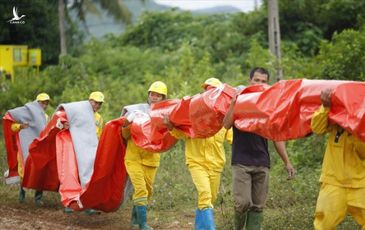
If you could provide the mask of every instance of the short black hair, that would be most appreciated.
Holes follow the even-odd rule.
[[[266,74],[268,76],[268,80],[270,79],[270,75],[269,73],[265,68],[261,67],[257,67],[253,68],[250,72],[250,75],[249,76],[251,80],[256,72],[257,72],[261,74]]]

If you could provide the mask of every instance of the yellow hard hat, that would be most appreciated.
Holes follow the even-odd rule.
[[[167,88],[166,84],[161,81],[157,81],[153,83],[152,83],[148,90],[148,92],[154,92],[167,96]]]
[[[206,80],[202,85],[203,89],[204,88],[208,86],[212,86],[217,87],[223,83],[218,79],[216,78],[210,78]]]
[[[39,101],[49,101],[50,100],[50,96],[48,94],[44,93],[41,93],[37,95],[36,100]]]
[[[94,91],[96,92],[92,92],[89,97],[89,101],[91,99],[97,102],[104,102],[104,95],[103,93],[99,91]]]

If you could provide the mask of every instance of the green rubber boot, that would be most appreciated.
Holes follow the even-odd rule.
[[[138,230],[139,226],[138,224],[137,215],[136,206],[133,206],[131,220],[131,227],[133,228],[137,228]]]
[[[234,229],[237,230],[243,230],[245,226],[247,218],[247,212],[242,213],[237,211],[235,211],[234,218]]]
[[[42,198],[43,192],[41,191],[37,191],[36,190],[35,195],[34,199],[35,197],[35,202],[37,206],[43,206],[44,204],[42,200]]]
[[[260,230],[261,228],[261,224],[263,220],[263,213],[261,212],[249,211],[247,215],[247,219],[246,230]]]
[[[24,203],[25,199],[25,190],[21,187],[20,187],[18,200],[20,204],[21,203]]]

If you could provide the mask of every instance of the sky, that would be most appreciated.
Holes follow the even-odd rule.
[[[180,8],[184,10],[194,10],[207,8],[219,6],[233,6],[240,9],[245,12],[247,12],[253,10],[256,2],[257,5],[260,5],[261,1],[262,0],[154,0],[156,3],[164,5],[172,6]]]

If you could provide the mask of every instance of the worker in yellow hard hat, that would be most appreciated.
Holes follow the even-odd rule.
[[[89,94],[89,101],[93,110],[94,114],[94,115],[96,130],[97,137],[100,138],[102,131],[103,125],[103,121],[102,116],[97,112],[101,109],[103,102],[104,104],[104,94],[99,91],[95,91]],[[84,214],[91,215],[100,214],[100,212],[96,210],[92,209],[86,209]],[[70,208],[65,206],[64,211],[66,213],[71,213],[74,211]],[[67,122],[64,123],[64,128],[69,128],[70,124]]]
[[[335,229],[345,218],[349,213],[353,218],[361,227],[361,229],[365,229],[365,142],[360,139],[336,123],[330,122],[329,115],[331,110],[333,89],[328,88],[322,91],[320,97],[322,105],[313,115],[311,121],[311,128],[315,134],[322,135],[328,133],[326,150],[323,159],[320,178],[319,180],[321,184],[316,206],[314,220],[314,230],[331,229]]]
[[[127,145],[125,157],[125,166],[134,188],[133,199],[132,221],[131,225],[144,230],[152,229],[147,223],[147,204],[152,194],[155,177],[158,168],[160,164],[160,154],[149,152],[137,146],[130,137],[130,126],[135,118],[136,114],[142,112],[147,113],[150,105],[166,99],[167,95],[167,88],[166,84],[160,81],[153,82],[148,90],[148,103],[142,104],[137,104],[124,107],[122,115],[126,117],[125,123],[122,127],[122,134],[124,139],[127,140]]]
[[[100,137],[102,130],[103,124],[103,120],[101,116],[97,111],[100,110],[101,107],[104,102],[104,94],[98,91],[94,91],[96,92],[92,92],[89,96],[89,101],[93,109],[94,113],[95,122],[97,133],[98,138]]]
[[[36,96],[36,100],[32,102],[28,103],[21,107],[16,108],[8,111],[14,119],[15,121],[11,126],[11,130],[15,133],[19,134],[20,147],[19,145],[17,160],[18,158],[18,172],[21,179],[24,177],[24,166],[27,158],[29,154],[29,146],[32,141],[37,138],[45,126],[48,120],[48,116],[45,112],[49,103],[50,99],[49,95],[45,93],[41,93]],[[38,205],[42,205],[43,203],[42,199],[43,191],[35,191],[35,203]],[[20,185],[19,198],[19,202],[23,203],[25,199],[25,190]],[[34,114],[42,114],[42,117],[35,117]],[[30,127],[29,123],[32,123],[32,126]]]
[[[195,219],[195,229],[215,229],[215,225],[213,211],[213,205],[217,198],[220,184],[220,177],[225,164],[225,153],[223,144],[225,140],[231,144],[232,142],[232,130],[223,128],[212,137],[204,138],[189,138],[181,131],[175,128],[166,115],[164,121],[173,136],[179,139],[185,139],[185,152],[186,164],[190,172],[194,184],[198,193],[198,202]],[[209,78],[202,84],[202,88],[205,90],[218,87],[222,84],[220,80],[216,78]]]
[[[209,78],[202,84],[202,88],[206,90],[207,89],[211,87],[217,87],[221,85],[222,85],[222,83],[219,79],[212,77],[213,78]]]

